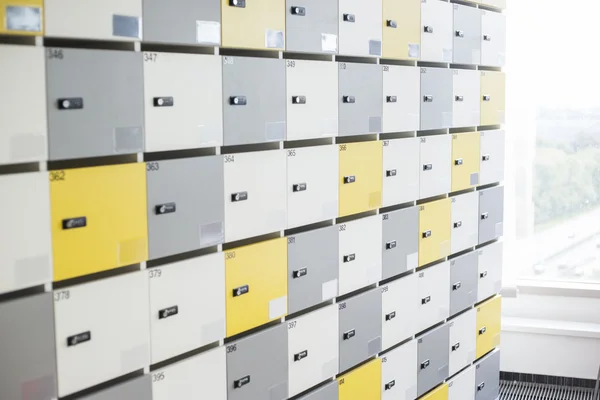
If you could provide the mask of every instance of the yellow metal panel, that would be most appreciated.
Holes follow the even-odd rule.
[[[58,281],[112,269],[145,261],[148,257],[146,195],[146,167],[144,163],[131,164],[53,171],[49,172],[50,180],[54,267],[54,280]],[[75,226],[69,229],[63,229],[63,225]]]
[[[449,384],[445,383],[443,384],[427,394],[418,399],[420,400],[447,400],[449,396],[449,392],[448,385]]]
[[[480,168],[480,132],[452,134],[452,185],[451,190],[453,192],[470,188],[478,185]]]
[[[418,59],[420,54],[416,50],[420,48],[421,28],[421,0],[383,0],[383,47],[382,52],[383,58],[398,59]],[[396,22],[396,29],[387,25],[389,20]]]
[[[376,400],[381,399],[381,380],[382,368],[381,359],[377,358],[354,370],[338,378],[339,390],[338,400]]]
[[[381,207],[382,197],[382,165],[383,161],[381,141],[373,141],[369,142],[340,144],[339,146],[339,217],[345,216],[363,212]],[[355,181],[351,183],[345,182],[352,177]]]
[[[284,36],[285,28],[285,0],[246,0],[245,7],[235,7],[229,5],[229,0],[221,0],[222,4],[222,46],[225,47],[259,49],[283,50],[285,46],[285,40]],[[272,40],[277,37],[279,31],[281,34],[283,47],[272,47],[272,45],[267,46],[268,37]]]
[[[478,359],[500,345],[501,313],[501,296],[497,296],[483,303],[477,307],[477,329],[476,333],[477,337],[476,344],[476,357]]]
[[[480,98],[481,106],[481,126],[489,125],[504,124],[505,116],[505,72],[489,71],[481,71],[481,94]],[[485,96],[489,96],[489,100],[484,99]]]
[[[227,338],[287,315],[287,238],[281,238],[276,239],[236,248],[225,253],[226,271],[226,304]]]
[[[43,8],[44,4],[43,0],[0,0],[0,34],[38,36],[43,34],[43,18],[44,12]],[[13,26],[9,27],[9,22],[7,16],[10,14],[17,17],[18,19],[27,21],[29,27],[25,29]],[[9,12],[9,7],[13,10]],[[19,24],[21,22],[15,21]]]
[[[451,200],[448,198],[426,203],[420,206],[419,221],[419,267],[443,258],[450,254],[451,222]]]

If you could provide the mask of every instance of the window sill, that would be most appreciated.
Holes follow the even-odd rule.
[[[520,280],[517,284],[517,293],[522,294],[544,296],[578,297],[585,298],[596,298],[600,299],[600,284],[596,283],[562,282],[554,281]]]
[[[510,317],[502,317],[502,331],[509,332],[537,334],[585,338],[600,339],[600,324],[574,322],[568,321],[546,320],[526,318]]]

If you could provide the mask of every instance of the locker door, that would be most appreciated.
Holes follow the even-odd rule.
[[[147,237],[146,188],[145,163],[138,163],[55,171],[49,172],[54,274],[54,281],[63,280],[147,261],[148,256]]]
[[[483,10],[480,10],[481,16],[481,21],[482,33],[480,37],[481,49],[481,64],[486,66],[503,67],[505,63],[506,43],[506,17],[501,13]]]
[[[360,367],[338,378],[339,390],[339,400],[352,400],[381,399],[381,388],[380,384],[382,373],[382,364],[381,359],[375,359]]]
[[[390,0],[383,0],[383,48],[382,57],[388,59],[401,59],[418,60],[420,57],[420,47],[421,39],[420,35],[421,5],[419,0],[398,1]]]
[[[333,54],[337,53],[338,45],[338,4],[337,0],[286,0],[286,50],[290,52],[315,53],[329,53]]]
[[[504,187],[500,186],[495,187],[480,191],[479,192],[479,245],[495,239],[503,235],[503,221],[504,199]]]
[[[288,398],[288,364],[286,360],[288,337],[287,324],[280,324],[276,326],[259,332],[236,341],[227,346],[227,400],[258,400],[262,399],[279,400],[284,400]]]
[[[382,123],[383,105],[381,100],[383,95],[383,80],[381,66],[374,64],[345,63],[339,63],[339,86],[338,91],[339,119],[338,136],[348,136],[380,133],[382,129]]]
[[[415,234],[419,228],[419,214],[417,206],[395,211],[382,215],[383,236],[382,245],[382,260],[383,264],[382,273],[382,279],[387,279],[418,267],[418,238]]]
[[[506,7],[506,0],[481,0],[480,3],[488,6],[493,7],[500,9],[505,9]]]
[[[419,130],[420,118],[420,71],[417,67],[405,66],[384,65],[382,68],[383,78],[383,124],[382,133],[386,133],[410,131],[415,131]]]
[[[382,314],[381,318],[382,330],[382,349],[385,350],[409,338],[417,332],[417,317],[419,306],[417,279],[416,273],[407,276],[389,283],[381,287],[382,297]]]
[[[420,112],[421,130],[427,130],[451,128],[453,124],[453,105],[454,101],[453,90],[453,70],[449,69],[433,68],[421,68],[421,105]],[[436,0],[430,0],[430,3],[436,2],[450,6],[450,3],[446,3]]]
[[[342,372],[360,363],[381,351],[381,340],[382,330],[380,317],[382,308],[382,302],[381,291],[378,287],[371,290],[350,298],[338,304],[339,314],[339,371]]]
[[[149,258],[154,259],[191,251],[223,243],[224,237],[223,222],[224,218],[223,191],[223,156],[210,156],[179,159],[148,163],[147,173],[147,201]]]
[[[418,293],[417,332],[420,332],[446,319],[449,315],[449,310],[450,292],[449,288],[450,276],[450,263],[446,261],[418,272],[418,278],[417,283]]]
[[[501,124],[505,124],[505,73],[493,71],[481,71],[481,93],[480,97],[481,105],[481,119],[480,126]]]
[[[453,62],[456,64],[478,65],[481,61],[481,21],[480,10],[474,7],[454,4],[453,19],[454,26],[453,39]]]
[[[338,68],[336,63],[331,62],[300,60],[286,60],[286,69],[287,125],[287,140],[294,140],[318,138],[337,136],[338,132]]]
[[[378,141],[353,143],[339,145],[339,177],[338,181],[339,187],[339,216],[341,217],[379,208],[382,200],[382,142]]]
[[[293,396],[337,375],[338,371],[338,312],[337,305],[333,304],[287,322],[288,326],[288,365],[289,397]]]
[[[452,158],[451,162],[452,174],[452,186],[451,191],[454,192],[471,188],[477,186],[479,182],[480,136],[479,132],[474,132],[470,133],[461,133],[452,135]]]
[[[417,340],[412,340],[387,353],[381,357],[382,363],[382,378],[381,383],[382,389],[382,395],[381,400],[412,400],[416,398],[417,392],[416,382],[417,380],[417,372],[414,366],[417,359]]]
[[[420,400],[447,400],[448,398],[448,384],[444,383],[434,390],[419,399]]]
[[[478,202],[479,198],[477,192],[471,192],[460,195],[451,198],[451,210],[452,214],[451,219],[451,253],[454,254],[469,248],[475,247],[478,243]]]
[[[0,45],[0,55],[3,71],[0,75],[0,85],[2,89],[0,96],[0,118],[2,125],[0,129],[0,165],[40,161],[47,160],[47,140],[45,68],[44,49],[40,47],[9,45]],[[4,20],[1,16],[3,8],[0,8],[0,20]],[[27,64],[27,68],[22,67]],[[22,117],[27,114],[27,118]]]
[[[276,50],[285,50],[285,4],[283,0],[240,1],[226,0],[221,0],[222,8],[222,47]]]
[[[225,253],[226,289],[226,314],[227,325],[226,336],[229,337],[256,327],[281,317],[287,314],[287,247],[285,238],[280,238],[236,248]]]
[[[370,56],[381,57],[382,53],[382,2],[366,3],[361,0],[339,0],[339,54],[351,56]]]
[[[228,146],[278,141],[285,140],[286,128],[286,105],[285,100],[286,90],[284,60],[263,58],[237,57],[223,57],[223,98],[224,134],[224,145]],[[247,2],[254,5],[259,2]]]
[[[475,360],[476,350],[476,338],[474,332],[476,325],[476,309],[469,309],[469,310],[453,319],[448,322],[450,334],[449,347],[450,354],[449,363],[449,376],[454,375],[463,368],[471,363]]]
[[[78,398],[82,400],[118,400],[125,399],[148,400],[153,400],[152,379],[150,375],[144,375],[108,388],[83,397]]]
[[[503,245],[503,242],[495,242],[483,247],[478,250],[478,291],[477,302],[480,302],[500,292],[502,288]]]
[[[2,23],[0,26],[0,34],[5,35],[19,35],[36,36],[43,35],[44,27],[43,14],[44,0],[2,0],[0,3],[0,20]]]
[[[45,35],[51,37],[70,38],[100,40],[131,41],[138,41],[142,39],[142,0],[106,0],[94,5],[83,5],[77,0],[45,0]]]
[[[337,146],[332,145],[287,149],[287,228],[289,229],[336,218],[338,214],[338,187],[337,182],[339,163]]]
[[[59,396],[62,397],[145,367],[150,365],[149,339],[148,301],[149,295],[145,272],[140,271],[92,282],[78,285],[54,291],[55,307],[54,311],[58,375]]]
[[[52,298],[51,292],[7,301],[0,303],[0,326],[2,326],[2,339],[0,343],[0,368],[2,372],[0,376],[0,397],[4,399],[26,399],[30,394],[40,399],[47,399],[56,397],[56,361],[54,345],[54,322]]]
[[[0,185],[3,194],[0,198],[0,240],[2,247],[0,254],[0,293],[4,293],[51,282],[52,278],[52,271],[50,223],[49,184],[47,173],[40,172],[0,175]]]
[[[450,199],[444,199],[420,205],[419,207],[419,231],[417,232],[419,239],[419,260],[418,265],[421,266],[431,263],[437,260],[442,259],[450,254],[451,247],[450,243],[451,237],[450,223],[451,219],[451,206]]]
[[[421,3],[421,60],[424,61],[451,63],[453,59],[453,11],[452,4],[445,2],[433,0],[429,0]]]
[[[146,152],[166,151],[217,146],[221,146],[223,142],[222,79],[221,58],[211,55],[164,53],[144,53],[144,84],[146,140]],[[180,79],[172,79],[175,75]]]
[[[297,399],[300,400],[338,400],[338,384],[337,380],[335,380],[324,385],[319,388],[312,391],[304,396]]]
[[[288,313],[292,314],[336,297],[338,293],[338,257],[339,239],[337,226],[332,226],[294,235],[287,238],[288,248],[288,260],[287,264],[288,272]]]
[[[476,369],[475,386],[475,400],[494,400],[499,398],[500,393],[500,350],[497,349],[478,362],[475,368]]]
[[[481,304],[477,308],[477,312],[476,343],[476,358],[478,359],[500,345],[501,310],[501,304],[502,300],[501,296],[497,296]]]
[[[448,345],[449,337],[449,327],[447,323],[430,331],[418,339],[418,358],[416,367],[417,371],[417,387],[418,385],[417,395],[421,396],[442,382],[448,377],[449,351]],[[437,394],[432,397],[425,397],[430,400],[438,398]],[[447,399],[447,385],[446,387],[446,397],[439,397],[441,399]]]
[[[452,152],[450,135],[439,135],[419,138],[420,144],[420,199],[428,198],[447,193],[451,191],[451,160]]]
[[[480,92],[480,75],[479,71],[473,70],[465,70],[453,69],[453,98],[454,102],[453,109],[453,127],[461,127],[478,126],[480,121],[480,101],[478,100]]]
[[[47,99],[49,142],[49,159],[54,160],[95,157],[144,152],[144,114],[142,53],[112,50],[60,49],[48,49],[50,55],[47,61]],[[115,3],[111,0],[101,3],[100,8],[106,3]],[[61,7],[61,14],[70,8]],[[76,6],[69,9],[81,9],[86,7]],[[47,3],[46,14],[50,7]],[[88,19],[94,21],[98,17]],[[119,0],[125,3],[131,1]]]
[[[480,172],[480,184],[484,185],[504,181],[505,138],[505,130],[494,130],[489,131],[481,132],[480,145],[481,145]]]
[[[225,335],[225,264],[222,252],[177,262],[148,270],[148,280],[150,299],[151,358],[154,364],[223,339]]]
[[[267,151],[244,153],[224,156],[224,173],[225,233],[225,241],[229,242],[285,229],[286,221],[286,156],[284,150]]]
[[[419,173],[420,169],[419,154],[419,138],[406,138],[404,139],[399,139],[383,141],[383,169],[384,173],[383,182],[383,207],[400,204],[413,201],[419,198]]]
[[[471,252],[450,261],[450,316],[454,315],[465,309],[470,307],[476,303],[478,298],[478,252]]]
[[[377,282],[382,278],[382,254],[380,250],[382,239],[382,221],[378,214],[337,225],[339,230],[339,253],[338,257],[339,273],[339,296],[343,295]]]
[[[449,392],[448,400],[475,400],[474,385],[475,387],[475,367],[472,366],[467,368],[463,371],[454,377],[448,382]]]
[[[143,15],[144,19],[143,30],[144,42],[151,42],[194,45],[211,45],[218,46],[221,42],[221,5],[219,0],[203,0],[199,1],[177,0],[166,2],[158,0],[143,0]]]
[[[226,356],[225,347],[221,346],[155,371],[152,374],[154,378],[152,386],[153,400],[167,400],[191,398],[205,398],[213,400],[227,400]]]

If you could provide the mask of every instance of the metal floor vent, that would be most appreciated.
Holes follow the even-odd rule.
[[[589,388],[571,387],[540,383],[528,382],[506,381],[502,380],[500,390],[500,400],[594,400],[594,388]]]

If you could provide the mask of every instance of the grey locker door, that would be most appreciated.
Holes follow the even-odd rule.
[[[338,258],[339,236],[337,226],[333,226],[294,235],[288,237],[288,314],[292,314],[336,297],[338,293]]]
[[[383,99],[383,79],[381,66],[373,64],[339,63],[339,136],[348,136],[375,133],[380,133],[382,129]]]
[[[46,400],[57,396],[56,386],[56,368],[54,322],[53,299],[52,293],[41,294],[5,302],[0,304],[0,328],[2,340],[0,342],[0,398],[8,400],[19,399],[25,399]]]
[[[287,324],[280,324],[276,326],[254,334],[227,345],[227,382],[228,400],[285,400],[288,396],[287,332]]]
[[[453,78],[451,69],[429,68],[421,68],[421,130],[443,129],[452,127],[453,117],[452,113],[453,107]]]
[[[338,0],[286,0],[286,50],[291,52],[326,53],[337,53],[338,23]]]
[[[152,386],[151,375],[145,375],[90,395],[78,399],[80,400],[152,400]]]
[[[224,125],[224,146],[259,143],[284,140],[286,129],[286,92],[285,61],[278,59],[239,57],[223,57],[223,103]]]
[[[142,53],[126,51],[70,49],[51,49],[53,56],[46,61],[48,126],[49,132],[49,159],[55,160],[107,156],[118,154],[130,154],[144,151],[144,114]]]
[[[418,391],[418,396],[422,395],[439,384],[448,377],[449,369],[449,324],[445,324],[427,333],[418,339],[417,381]]]
[[[409,208],[395,211],[388,213],[382,215],[383,235],[382,251],[383,269],[382,279],[387,279],[418,267],[418,235],[414,234],[419,230],[419,214],[417,206]]]
[[[476,367],[475,395],[476,400],[497,400],[499,395],[500,375],[500,350],[495,350],[479,362]]]
[[[224,175],[223,160],[221,156],[209,156],[163,161],[147,164],[147,201],[149,258],[153,259],[186,252],[220,244],[224,241],[224,214],[223,193]]]
[[[343,372],[356,365],[362,362],[381,351],[381,320],[382,300],[380,288],[376,288],[351,298],[338,304],[339,312],[339,371]]]
[[[338,400],[338,384],[337,380],[335,380],[297,399],[298,400]]]
[[[183,44],[193,45],[197,44],[206,45],[220,45],[221,1],[217,0],[171,0],[167,2],[160,0],[143,0],[143,42],[149,42]]]
[[[478,256],[477,252],[471,252],[450,261],[450,317],[471,306],[477,301],[478,273]]]
[[[479,64],[481,61],[481,11],[477,8],[456,4],[454,4],[454,19],[453,62],[457,64]]]
[[[500,186],[480,191],[479,204],[479,245],[495,239],[503,235],[503,227],[504,195],[504,188],[501,186]]]

